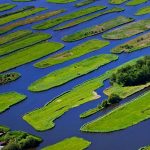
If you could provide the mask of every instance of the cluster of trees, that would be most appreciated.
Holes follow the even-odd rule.
[[[2,150],[25,150],[30,148],[34,148],[38,146],[41,142],[42,140],[39,138],[24,132],[18,131],[10,131],[8,132],[1,137],[0,136],[0,140],[5,142],[7,143],[6,146],[3,147]]]
[[[128,65],[120,69],[111,76],[110,80],[112,84],[116,83],[123,86],[133,86],[138,85],[145,84],[149,82],[150,82],[150,56],[145,56],[143,59],[137,60],[135,64],[133,65]]]
[[[111,94],[107,100],[101,101],[103,102],[99,105],[98,106],[99,109],[103,108],[107,108],[109,106],[113,104],[119,103],[122,99],[123,98],[119,98],[121,97],[116,94]]]
[[[12,73],[0,74],[0,85],[5,84],[9,82],[13,81],[19,78],[20,76],[20,74],[13,72]]]

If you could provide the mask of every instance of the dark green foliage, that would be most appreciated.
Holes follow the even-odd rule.
[[[101,108],[105,108],[109,106],[108,100],[103,100],[102,103],[98,106],[99,110]]]
[[[110,104],[114,104],[119,103],[122,99],[116,94],[111,94],[108,99],[107,102]]]
[[[6,141],[4,142],[9,143],[2,149],[5,150],[25,150],[31,148],[37,147],[41,142],[42,140],[38,137],[31,135],[25,132],[19,131],[8,131],[7,133],[0,137],[0,141]]]
[[[115,73],[112,75],[110,79],[112,84],[116,83],[123,86],[132,86],[144,84],[148,83],[150,80],[150,56],[145,56],[143,59],[139,60],[133,65],[129,65],[120,69]]]
[[[20,76],[20,74],[15,72],[11,72],[11,73],[0,74],[0,85],[8,83],[13,81],[19,78]]]

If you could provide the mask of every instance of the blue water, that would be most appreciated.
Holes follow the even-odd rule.
[[[139,124],[124,130],[111,133],[103,134],[99,133],[95,134],[89,133],[83,133],[79,130],[82,125],[104,114],[114,108],[110,108],[85,119],[80,119],[79,116],[82,112],[94,107],[101,101],[107,97],[103,94],[103,90],[109,87],[110,85],[108,80],[104,82],[104,87],[97,89],[98,94],[100,94],[101,98],[95,101],[87,103],[83,105],[76,108],[72,109],[66,113],[61,117],[55,121],[56,127],[51,130],[40,132],[35,131],[35,130],[21,118],[26,113],[42,106],[59,95],[71,89],[77,85],[88,80],[92,78],[97,77],[102,74],[106,71],[116,67],[128,61],[141,56],[150,54],[149,48],[147,48],[128,54],[123,53],[119,55],[119,60],[116,61],[102,67],[97,70],[78,78],[63,85],[43,92],[35,93],[30,92],[26,89],[32,82],[45,75],[53,71],[90,57],[96,55],[106,53],[110,53],[110,50],[114,47],[140,35],[139,34],[123,40],[110,40],[111,44],[99,50],[90,53],[80,57],[58,65],[43,69],[34,68],[33,64],[39,60],[32,62],[11,70],[21,73],[22,77],[16,81],[0,87],[0,92],[3,93],[3,92],[16,91],[24,94],[28,96],[26,100],[18,104],[13,106],[8,110],[1,114],[0,115],[0,124],[8,126],[13,130],[22,130],[36,135],[42,137],[44,141],[37,149],[53,144],[65,138],[73,136],[77,136],[82,137],[92,142],[92,144],[87,150],[137,150],[139,147],[150,144],[150,140],[149,129],[150,120],[145,121]],[[150,5],[150,0],[149,2],[142,4],[138,6],[131,7],[124,4],[118,6],[127,9],[123,12],[115,13],[102,16],[76,26],[72,28],[67,29],[60,31],[54,31],[50,29],[42,31],[53,35],[53,38],[49,41],[55,41],[60,42],[65,44],[65,47],[59,51],[59,52],[71,49],[73,47],[81,43],[91,39],[102,39],[100,34],[95,36],[89,37],[85,39],[71,43],[66,43],[60,40],[65,35],[73,33],[77,30],[80,30],[93,25],[99,24],[114,18],[118,16],[123,15],[128,17],[132,17],[138,20],[150,18],[150,15],[134,16],[134,13],[140,8],[145,6]],[[67,9],[67,12],[57,15],[60,16],[72,12],[76,10],[82,9],[84,7],[78,9],[73,6],[76,3],[71,3],[63,5],[57,4],[47,3],[46,0],[37,0],[32,2],[24,3],[11,2],[11,0],[1,0],[0,3],[4,3],[8,2],[17,4],[17,7],[11,10],[3,12],[2,14],[21,8],[25,6],[33,5],[37,7],[46,7],[49,9],[38,14],[41,14],[49,10]],[[84,6],[85,8],[91,6],[100,5],[104,5],[108,7],[107,9],[111,8],[116,5],[109,5],[106,0],[101,0],[87,6]],[[123,103],[130,100],[140,94],[144,92],[145,90],[133,95],[122,102]],[[16,28],[14,31],[22,29],[31,29],[31,25],[27,25],[25,26]],[[48,56],[40,59],[41,60],[47,58]],[[9,33],[13,31],[7,32]],[[111,127],[111,120],[110,125]]]

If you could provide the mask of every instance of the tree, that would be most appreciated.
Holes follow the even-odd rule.
[[[121,97],[116,94],[111,94],[108,99],[107,102],[110,104],[114,104],[118,103],[123,99],[119,98]]]

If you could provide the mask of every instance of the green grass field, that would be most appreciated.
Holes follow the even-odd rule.
[[[128,0],[109,0],[109,3],[114,4],[121,4],[127,1]]]
[[[38,44],[37,44],[33,46],[23,49],[19,51],[14,52],[11,54],[1,58],[0,63],[0,72],[3,72],[8,70],[19,66],[30,62],[45,56],[54,52],[62,48],[64,45],[60,43],[54,42],[46,42]]]
[[[51,35],[49,34],[44,33],[40,32],[36,33],[33,33],[29,35],[22,38],[20,38],[16,40],[1,46],[0,47],[0,56],[6,54],[11,53],[9,52],[13,52],[17,50],[22,49],[26,47],[28,47],[41,42],[48,40],[50,37],[51,39]]]
[[[81,56],[91,52],[94,51],[95,51],[104,47],[110,44],[109,43],[108,41],[104,41],[96,39],[92,39],[92,40],[87,41],[81,44],[76,46],[77,47],[73,47],[71,50],[67,50],[63,52],[57,54],[49,57],[41,61],[36,63],[34,66],[38,68],[44,68],[58,64],[62,63]]]
[[[84,150],[92,143],[84,139],[76,137],[69,137],[71,138],[64,139],[64,140],[57,143],[53,145],[43,148],[42,150]]]
[[[103,38],[108,39],[114,39],[112,40],[118,39],[122,39],[130,37],[137,34],[141,33],[150,29],[149,23],[150,25],[150,19],[144,19],[146,20],[135,21],[137,22],[130,23],[119,28],[106,33],[102,35]]]
[[[94,0],[82,0],[82,1],[75,4],[75,7],[81,7],[92,3],[96,1]]]
[[[96,13],[94,14],[90,14],[92,15],[82,17],[78,19],[72,21],[61,26],[56,27],[54,30],[60,30],[72,27],[78,25],[82,23],[93,19],[106,14],[118,12],[124,11],[124,9],[123,8],[115,7],[110,9],[109,9],[105,11]]]
[[[112,53],[120,53],[124,52],[128,53],[138,50],[145,48],[150,46],[150,34],[149,32],[147,33],[142,35],[137,37],[138,38],[135,38],[127,42],[116,47],[111,50]]]
[[[130,64],[130,65],[134,64],[137,60],[144,58],[142,56],[141,58],[135,59],[118,67],[117,68],[106,72],[102,75],[96,78],[94,78],[79,85],[75,87],[71,90],[61,95],[54,99],[49,101],[49,103],[48,103],[42,107],[32,111],[28,113],[23,116],[23,119],[27,122],[34,128],[37,130],[42,131],[50,129],[54,127],[55,125],[54,121],[60,117],[66,112],[73,108],[81,105],[88,102],[98,99],[100,96],[94,92],[94,91],[103,86],[103,82],[107,79],[109,79],[112,74],[113,73],[122,67]],[[40,116],[40,120],[39,118]]]
[[[129,1],[126,5],[131,6],[133,6],[141,4],[147,2],[149,0],[133,0]]]
[[[8,127],[0,125],[0,133],[4,132],[5,133],[9,131],[10,129]]]
[[[150,113],[149,115],[150,107],[150,91],[144,94],[145,95],[140,96],[134,100],[123,105],[114,110],[107,114],[93,121],[86,124],[81,127],[81,131],[90,132],[110,132],[119,130],[127,128],[143,121],[150,118]]]
[[[87,15],[89,14],[103,9],[107,7],[104,6],[94,6],[86,8],[85,8],[81,10],[76,11],[65,15],[63,16],[62,16],[49,20],[46,21],[41,23],[34,26],[33,25],[33,29],[41,30],[42,29],[47,29],[55,26],[60,24],[61,23],[66,22],[64,21],[69,21],[69,20],[77,18],[82,16]]]
[[[34,23],[35,22],[37,22],[48,18],[59,14],[65,12],[65,10],[63,9],[61,9],[59,10],[46,12],[46,13],[30,17],[27,18],[23,20],[20,20],[16,22],[14,22],[10,24],[0,27],[0,34],[2,34],[14,29],[21,26]]]
[[[3,44],[16,40],[26,36],[32,34],[32,31],[30,30],[18,30],[20,31],[13,32],[11,33],[0,37],[0,45]]]
[[[73,2],[77,1],[75,0],[47,0],[47,2],[55,3],[62,4]]]
[[[4,93],[0,94],[0,113],[4,112],[5,111],[11,107],[11,106],[16,104],[22,101],[26,98],[26,96],[18,93],[16,92],[7,92],[9,93]]]
[[[61,39],[66,42],[71,42],[75,41],[80,40],[87,37],[99,34],[104,32],[115,27],[122,25],[129,22],[133,21],[133,19],[132,18],[128,18],[123,16],[119,16],[119,17],[113,19],[98,25],[93,26],[88,28],[82,29],[84,30],[76,31],[75,33],[68,35],[65,36]]]
[[[0,12],[12,9],[13,8],[17,6],[15,4],[5,3],[4,4],[0,4]]]
[[[138,150],[150,150],[150,146],[145,146],[147,147],[143,147]]]
[[[148,7],[141,8],[141,9],[137,11],[135,15],[139,16],[140,15],[150,14],[150,6],[146,6]]]
[[[28,89],[35,92],[47,90],[54,87],[62,85],[76,78],[89,73],[99,68],[104,65],[109,63],[118,59],[118,56],[110,54],[102,54],[100,55],[94,56],[89,58],[73,64],[64,68],[57,70],[39,79],[30,85]]]
[[[13,14],[6,16],[0,18],[0,25],[3,25],[7,23],[11,22],[15,20],[29,16],[35,14],[44,10],[46,10],[46,8],[38,7],[40,8],[33,8],[26,10],[23,11],[18,13]]]

